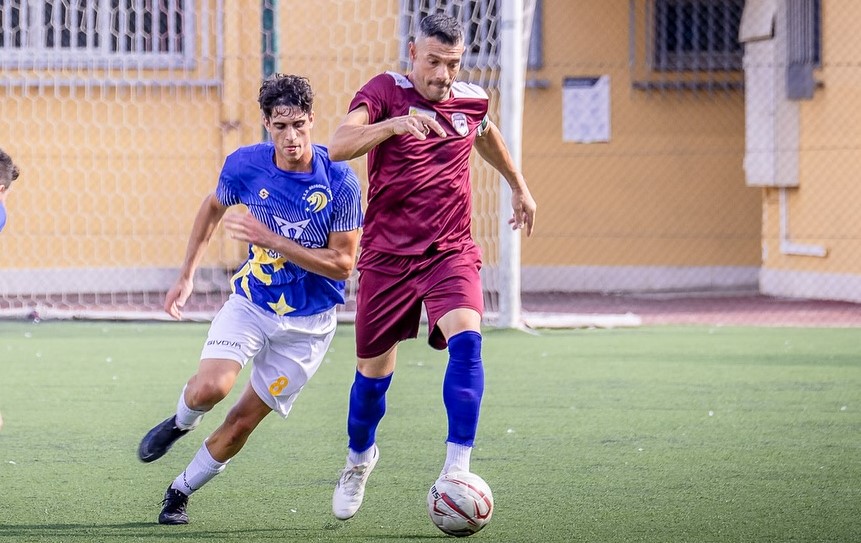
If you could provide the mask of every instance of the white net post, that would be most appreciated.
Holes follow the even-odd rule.
[[[503,0],[502,5],[500,35],[500,85],[501,101],[500,128],[516,167],[521,168],[521,146],[525,64],[523,51],[524,5],[523,0]],[[514,328],[519,326],[521,321],[520,284],[520,233],[512,230],[506,218],[512,213],[511,204],[512,193],[505,179],[501,179],[499,195],[499,311],[497,325],[502,328]]]

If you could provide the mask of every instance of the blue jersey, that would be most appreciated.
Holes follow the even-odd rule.
[[[326,147],[313,145],[312,171],[308,172],[289,172],[279,169],[274,162],[274,147],[270,142],[240,148],[226,158],[216,190],[216,198],[225,206],[244,204],[253,216],[274,231],[309,248],[327,247],[329,232],[355,230],[361,226],[362,220],[360,184],[355,174],[346,163],[330,161]],[[249,245],[249,257],[232,278],[232,291],[245,297],[263,309],[279,315],[289,314],[299,316],[320,313],[344,302],[344,283],[307,271],[288,261],[278,252]]]

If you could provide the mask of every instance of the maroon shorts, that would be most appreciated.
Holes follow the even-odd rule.
[[[481,251],[476,245],[470,245],[419,256],[395,255],[373,251],[363,252],[357,266],[359,270],[356,321],[357,357],[370,358],[383,354],[400,341],[417,337],[421,316],[423,302],[428,316],[429,332],[428,342],[434,349],[446,349],[446,340],[436,326],[439,319],[451,310],[468,307],[483,315],[483,297],[479,272],[481,265]]]

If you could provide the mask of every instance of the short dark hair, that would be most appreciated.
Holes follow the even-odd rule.
[[[458,19],[441,12],[426,16],[422,19],[419,25],[419,35],[426,37],[432,37],[447,45],[455,45],[462,42],[464,38],[463,28]]]
[[[261,110],[267,119],[271,117],[274,109],[280,107],[286,107],[290,109],[296,109],[306,114],[312,113],[314,94],[308,79],[301,76],[276,73],[266,79],[260,87],[258,101]]]
[[[19,169],[13,162],[11,158],[7,153],[0,149],[0,185],[8,187],[14,181],[19,177]]]

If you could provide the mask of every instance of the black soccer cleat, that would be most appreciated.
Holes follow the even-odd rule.
[[[175,442],[181,437],[190,431],[178,428],[175,423],[175,416],[172,416],[150,430],[144,437],[139,445],[138,456],[141,461],[147,463],[152,462],[164,456]]]
[[[189,497],[181,492],[169,486],[164,496],[162,503],[163,507],[158,519],[158,524],[171,525],[175,525],[188,524],[189,521],[186,509]]]

